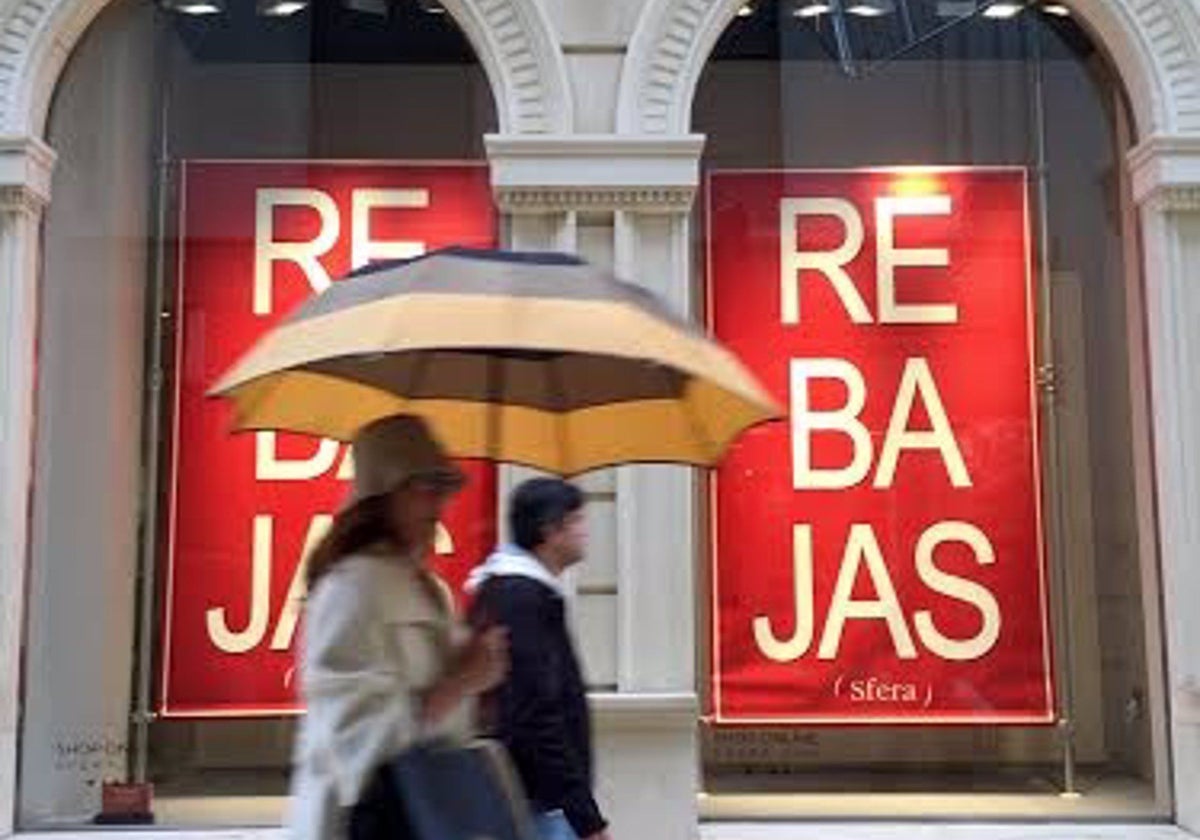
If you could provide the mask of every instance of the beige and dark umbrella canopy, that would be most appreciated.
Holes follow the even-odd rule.
[[[233,400],[235,428],[283,430],[350,440],[358,429],[381,416],[405,413],[423,416],[452,455],[509,461],[567,476],[614,464],[644,462],[713,465],[736,436],[751,425],[781,416],[775,402],[732,353],[674,314],[649,293],[573,256],[555,254],[447,249],[418,258],[359,271],[315,297],[261,339],[209,392]]]

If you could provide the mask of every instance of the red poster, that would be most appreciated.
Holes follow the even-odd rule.
[[[205,391],[260,335],[306,299],[355,267],[374,261],[407,257],[449,245],[493,247],[496,226],[486,166],[480,165],[247,162],[187,162],[182,169],[174,454],[160,699],[161,714],[172,717],[276,715],[297,712],[295,658],[298,624],[304,592],[301,557],[323,532],[349,490],[345,445],[302,436],[267,433],[230,434],[232,409],[225,401],[206,398]],[[489,550],[495,535],[496,483],[494,466],[467,462],[468,486],[453,503],[439,532],[435,567],[456,591],[467,571]]]
[[[1033,306],[1026,176],[1021,169],[902,169],[858,171],[714,172],[707,192],[709,310],[713,328],[789,410],[788,420],[751,431],[736,446],[714,479],[713,661],[712,712],[717,724],[1046,723],[1054,719],[1041,514],[1033,344]]]

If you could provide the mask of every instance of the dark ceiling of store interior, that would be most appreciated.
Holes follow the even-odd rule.
[[[957,16],[951,9],[964,7],[963,0],[861,0],[860,5],[879,4],[886,12],[870,17],[850,12],[837,16],[829,12],[811,17],[797,17],[797,10],[817,0],[749,0],[720,38],[712,56],[717,60],[837,61],[854,76],[894,60],[1027,60],[1036,49],[1048,60],[1088,58],[1095,51],[1091,40],[1071,16],[1048,14],[1046,5],[1032,2],[1010,19],[993,19],[978,14]],[[262,15],[255,0],[212,0],[223,8],[217,14],[191,15],[164,10],[164,16],[194,59],[204,62],[238,63],[467,64],[476,62],[475,52],[451,16],[430,0],[312,0],[296,13],[282,17]],[[838,38],[835,16],[844,24],[844,37]],[[844,9],[854,9],[856,0],[842,0]],[[840,0],[825,0],[832,9]],[[985,0],[967,0],[968,7]]]
[[[217,14],[193,15],[163,11],[192,57],[199,61],[238,63],[471,64],[477,60],[470,44],[449,14],[428,11],[434,5],[408,0],[315,0],[297,13],[282,17],[260,15],[255,0],[225,0],[224,8]]]
[[[845,27],[841,50],[832,11],[810,17],[797,16],[798,10],[818,4],[812,0],[763,0],[746,4],[744,13],[735,17],[712,53],[715,60],[841,60],[844,49],[859,72],[891,60],[1026,60],[1038,49],[1046,60],[1087,58],[1094,50],[1091,40],[1070,15],[1049,14],[1041,3],[1028,3],[1010,18],[996,19],[979,14],[987,5],[980,2],[975,13],[954,12],[976,4],[939,0],[864,0],[857,6],[875,6],[887,11],[871,17],[851,12],[840,15]],[[846,0],[844,9],[856,9],[855,0]],[[819,5],[835,6],[827,0]]]

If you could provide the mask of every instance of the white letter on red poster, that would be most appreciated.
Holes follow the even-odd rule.
[[[841,489],[851,487],[861,482],[869,472],[872,453],[870,434],[858,418],[866,403],[866,386],[861,373],[853,364],[843,359],[828,358],[824,359],[793,359],[790,366],[793,474],[794,489]],[[817,468],[812,465],[812,435],[816,431],[837,432],[848,436],[854,446],[851,462],[843,467]],[[809,390],[812,380],[837,380],[845,386],[847,393],[845,404],[841,408],[831,411],[815,411],[810,408]]]
[[[299,188],[257,189],[256,196],[255,242],[255,265],[253,283],[253,310],[255,315],[267,316],[273,312],[272,282],[273,264],[278,261],[291,261],[302,269],[313,291],[318,293],[331,286],[331,278],[318,259],[331,250],[337,242],[340,231],[340,219],[337,207],[332,198],[322,190]],[[305,207],[316,211],[320,218],[320,230],[316,238],[308,242],[276,241],[274,237],[274,210],[280,206]]]
[[[324,474],[334,465],[340,445],[335,441],[327,439],[320,440],[314,453],[310,457],[282,458],[277,453],[277,434],[273,431],[258,431],[255,436],[255,479],[262,481],[270,480],[279,481],[305,481],[314,479]]]
[[[813,548],[812,525],[796,524],[793,528],[793,578],[795,613],[795,629],[790,639],[780,642],[772,629],[770,616],[759,614],[753,620],[753,630],[756,643],[766,657],[777,662],[790,662],[798,659],[806,654],[812,642],[814,633],[813,574]]]
[[[273,517],[259,514],[253,518],[253,544],[251,562],[251,592],[249,616],[246,628],[241,631],[231,631],[228,626],[226,607],[212,608],[206,611],[206,621],[209,637],[215,647],[224,653],[235,654],[244,653],[258,646],[265,636],[269,622],[269,602],[271,571],[271,556],[273,537]]]
[[[933,449],[940,453],[953,487],[970,488],[972,482],[928,363],[925,358],[909,358],[906,362],[881,451],[873,487],[886,488],[892,486],[902,449]],[[918,391],[925,406],[932,428],[928,430],[910,430],[908,426]]]
[[[373,239],[370,234],[370,212],[376,208],[409,209],[423,209],[429,206],[429,191],[425,189],[359,189],[352,192],[352,228],[351,232],[352,246],[352,268],[358,269],[375,260],[408,259],[425,254],[425,243],[417,241],[383,241]]]
[[[950,215],[952,206],[950,197],[945,195],[903,197],[889,196],[876,199],[876,275],[879,319],[881,323],[948,324],[957,322],[958,311],[956,304],[903,304],[896,301],[895,274],[897,267],[949,267],[949,251],[944,248],[913,249],[895,247],[895,218],[900,215],[917,216]]]
[[[884,620],[890,632],[897,657],[901,659],[914,659],[917,654],[889,573],[873,529],[868,523],[856,523],[851,526],[830,606],[829,614],[819,648],[818,657],[823,660],[836,660],[845,622],[851,619]],[[865,601],[853,599],[853,589],[864,560],[877,596],[876,600]]]
[[[854,205],[845,200],[833,198],[796,198],[780,200],[781,321],[785,324],[796,324],[800,322],[800,270],[816,270],[828,279],[854,323],[872,323],[871,314],[845,268],[860,252],[864,239],[864,230],[861,217]],[[804,215],[837,217],[842,223],[846,233],[844,241],[832,251],[813,251],[803,249],[798,230],[799,218]]]
[[[986,588],[972,581],[946,573],[938,568],[934,560],[934,554],[939,545],[949,542],[960,542],[970,547],[979,565],[988,566],[996,562],[995,554],[989,539],[979,528],[967,522],[947,521],[930,527],[922,535],[916,548],[916,563],[919,577],[933,591],[974,606],[981,613],[982,627],[975,637],[965,640],[949,639],[936,629],[930,610],[922,610],[915,613],[914,624],[925,647],[943,659],[955,661],[979,660],[992,649],[999,639],[1002,622],[1001,610],[993,594]]]

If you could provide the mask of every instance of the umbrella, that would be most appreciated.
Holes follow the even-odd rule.
[[[393,414],[416,414],[427,421],[452,455],[515,462],[566,476],[621,463],[650,462],[713,465],[740,431],[781,415],[775,402],[732,353],[674,314],[651,294],[571,255],[449,248],[412,259],[363,268],[313,298],[261,338],[209,391],[233,400],[235,428],[291,431],[347,440],[370,421]]]

